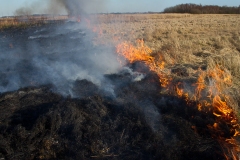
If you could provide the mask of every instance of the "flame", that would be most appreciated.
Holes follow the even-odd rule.
[[[68,19],[71,20],[75,21],[79,23],[81,22],[81,18],[79,14],[78,16],[68,16]]]
[[[165,63],[162,59],[162,57],[161,56],[157,62],[153,56],[151,56],[152,50],[148,47],[144,45],[144,43],[143,39],[140,39],[136,41],[136,46],[135,46],[132,44],[127,42],[123,42],[117,45],[116,47],[116,51],[119,55],[124,57],[131,63],[135,62],[136,61],[142,61],[148,66],[150,70],[156,72],[159,77],[159,81],[160,81],[162,87],[167,87],[170,83],[171,79],[166,72],[164,72],[165,67]]]
[[[144,41],[142,40],[137,40],[137,47],[133,46],[133,45],[126,42],[124,42],[118,45],[117,48],[117,53],[119,53],[123,56],[130,61],[130,63],[134,62],[135,61],[143,61],[147,64],[151,66],[148,66],[153,69],[155,64],[154,62],[153,64],[153,59],[154,59],[151,55],[150,57],[150,53],[152,53],[152,50],[144,45]]]
[[[181,84],[180,81],[176,86],[176,92],[178,96],[178,97],[182,97],[184,93],[184,90],[178,86],[182,85]]]
[[[198,71],[198,75],[197,82],[191,86],[195,87],[195,92],[191,99],[189,96],[189,92],[185,91],[181,82],[179,82],[173,87],[171,87],[172,78],[169,72],[165,72],[165,62],[162,56],[156,60],[152,55],[151,57],[152,50],[144,45],[144,40],[137,40],[135,47],[132,43],[124,42],[121,43],[116,46],[116,52],[120,55],[124,57],[131,63],[138,61],[143,61],[150,69],[152,71],[156,72],[159,77],[160,82],[162,87],[164,87],[171,92],[177,96],[183,98],[187,101],[187,105],[191,100],[197,101],[197,107],[200,112],[208,112],[212,111],[212,113],[215,117],[215,123],[207,125],[213,137],[216,137],[223,148],[224,154],[226,158],[230,157],[237,160],[238,154],[240,151],[237,142],[233,137],[240,135],[239,130],[238,120],[232,108],[228,104],[229,99],[227,95],[223,94],[225,88],[231,87],[232,83],[232,78],[230,73],[220,67],[221,66],[216,65],[215,68],[204,71],[200,69]],[[220,125],[223,121],[228,128],[229,128],[231,133],[231,137],[227,137],[224,135],[222,126]],[[174,88],[174,92],[173,90],[169,88]]]
[[[195,85],[197,86],[195,95],[199,100],[203,90],[207,90],[210,103],[203,104],[200,100],[201,106],[197,109],[202,112],[202,107],[207,107],[212,106],[212,113],[215,117],[216,122],[212,125],[208,125],[209,130],[210,129],[212,136],[217,138],[219,142],[222,146],[226,159],[230,159],[227,157],[232,157],[232,159],[237,160],[238,154],[240,152],[238,143],[233,137],[239,136],[239,127],[238,120],[232,108],[228,103],[230,100],[229,96],[225,95],[224,92],[225,89],[232,86],[232,78],[230,73],[220,68],[220,66],[216,65],[215,68],[204,71],[206,72],[201,71],[197,82]],[[229,128],[230,134],[231,134],[231,138],[226,137],[222,130],[225,129],[219,125],[224,121],[225,127]],[[205,80],[207,78],[209,82],[209,86],[207,86]]]
[[[197,84],[193,84],[196,86],[195,91],[195,96],[194,96],[198,101],[201,97],[201,93],[205,88],[206,87],[205,84],[205,73],[200,69],[199,68],[199,73],[200,71],[198,79],[196,83]]]
[[[232,114],[233,110],[228,106],[226,102],[222,101],[219,95],[218,95],[214,97],[213,100],[213,109],[214,109],[213,113],[215,116],[224,118],[228,120],[231,117],[228,117]]]

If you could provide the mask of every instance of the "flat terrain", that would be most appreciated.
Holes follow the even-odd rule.
[[[22,22],[10,20],[0,24],[0,143],[0,159],[163,159],[183,160],[190,159],[239,159],[239,131],[240,77],[240,15],[201,15],[179,14],[102,14],[78,18],[48,20],[44,19]],[[164,86],[166,78],[168,83]]]
[[[223,56],[227,54],[233,56],[237,56],[240,51],[240,15],[201,15],[179,14],[154,14],[152,15],[144,14],[142,15],[107,15],[98,17],[100,22],[99,27],[103,29],[103,34],[110,39],[113,37],[124,40],[134,41],[139,38],[143,38],[147,45],[154,51],[174,57],[177,63],[187,63],[191,62],[193,63],[201,61],[203,60],[195,55],[200,52],[209,53],[210,56]]]
[[[137,39],[143,39],[148,47],[152,50],[151,56],[155,57],[155,61],[159,61],[159,55],[165,63],[165,69],[170,71],[174,69],[184,68],[184,72],[187,72],[189,78],[196,78],[195,73],[200,68],[204,70],[213,70],[216,65],[231,74],[232,85],[222,92],[229,92],[236,100],[240,99],[240,74],[240,15],[204,15],[182,14],[142,14],[114,15],[108,14],[110,15],[101,15],[96,18],[99,22],[97,25],[101,29],[103,34],[99,35],[98,43],[118,43],[122,41],[128,41],[134,44]],[[184,77],[179,77],[179,73],[172,73],[172,76],[178,79]],[[239,106],[239,100],[235,106],[235,107]]]

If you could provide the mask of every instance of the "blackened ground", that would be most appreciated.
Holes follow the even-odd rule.
[[[211,119],[211,116],[199,114],[196,107],[186,105],[185,101],[172,96],[164,96],[160,94],[160,88],[158,76],[148,71],[146,77],[140,81],[133,81],[130,73],[122,73],[106,76],[112,81],[121,81],[126,82],[115,86],[116,98],[107,97],[96,90],[96,86],[90,82],[84,80],[76,82],[76,89],[79,85],[79,93],[87,93],[84,98],[78,99],[74,99],[70,97],[64,97],[51,91],[51,85],[24,88],[17,91],[2,94],[0,98],[0,158],[9,159],[142,159],[183,160],[224,159],[221,147],[218,142],[211,137],[204,129]],[[203,130],[201,135],[197,133],[193,126]],[[152,115],[158,115],[152,118],[148,116],[148,110],[151,110]],[[143,66],[139,71],[145,71],[146,67]],[[158,123],[156,127],[151,126],[154,122]],[[134,70],[134,66],[130,66]]]

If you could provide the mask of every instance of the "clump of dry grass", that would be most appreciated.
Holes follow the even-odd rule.
[[[0,19],[0,28],[7,28],[11,26],[14,26],[19,25],[17,21],[16,21],[12,18],[7,18],[9,19],[6,18],[4,19]]]
[[[3,18],[5,19],[0,19],[0,29],[2,29],[16,27],[24,28],[35,24],[39,24],[44,22],[45,21],[41,21],[32,19],[30,21],[30,19],[26,21],[21,21],[17,18]]]
[[[0,29],[13,28],[11,27],[20,28],[26,28],[32,26],[36,26],[48,23],[48,21],[52,20],[57,21],[65,20],[68,17],[66,16],[54,16],[50,17],[40,16],[15,16],[17,17],[5,18],[0,18]]]

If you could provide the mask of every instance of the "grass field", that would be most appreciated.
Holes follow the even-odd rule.
[[[100,15],[97,17],[98,21],[97,25],[101,33],[98,37],[97,42],[112,43],[118,43],[122,41],[127,41],[134,44],[137,39],[143,39],[146,45],[152,50],[151,56],[155,57],[156,62],[160,59],[165,61],[165,69],[171,72],[173,78],[177,80],[186,79],[197,79],[198,75],[195,73],[200,69],[207,71],[214,71],[216,66],[231,76],[231,85],[221,83],[222,87],[221,94],[231,94],[235,102],[231,105],[236,111],[239,110],[240,88],[240,15],[203,15],[181,14],[138,14],[110,15]],[[185,73],[172,72],[171,71],[180,69]]]
[[[95,17],[98,23],[93,25],[93,31],[98,33],[95,42],[97,45],[108,44],[116,46],[116,52],[128,59],[131,63],[138,60],[144,61],[148,65],[150,69],[158,74],[162,86],[167,88],[165,94],[175,95],[186,100],[190,104],[192,100],[198,104],[198,110],[203,113],[212,113],[216,118],[215,123],[207,125],[208,129],[212,132],[212,136],[224,141],[229,145],[233,144],[234,159],[238,159],[239,147],[239,142],[232,139],[233,143],[221,135],[222,131],[220,125],[223,121],[232,128],[239,141],[240,99],[240,15],[203,15],[181,14],[136,14],[114,15],[100,15]]]
[[[77,46],[84,39],[91,43],[89,53],[94,49],[94,56],[99,52],[105,52],[106,45],[110,45],[110,51],[115,52],[129,60],[130,63],[137,61],[143,61],[150,69],[156,77],[156,81],[150,78],[145,84],[157,84],[154,88],[159,88],[154,92],[154,96],[159,94],[158,100],[161,99],[161,103],[156,103],[160,107],[165,106],[164,97],[173,97],[179,99],[191,107],[195,107],[198,114],[194,115],[188,115],[190,120],[199,125],[199,129],[204,131],[209,136],[216,139],[222,148],[227,159],[239,159],[239,146],[240,94],[240,15],[216,15],[168,14],[101,14],[82,17],[80,23],[78,17],[73,17],[66,21],[66,25],[72,25],[73,33],[81,37],[78,39],[71,39],[69,46],[63,53],[68,53],[73,48],[78,47],[84,50],[74,53],[78,59],[80,53],[88,54],[88,49],[84,49],[85,45],[81,46]],[[29,27],[57,20],[64,23],[67,17],[61,17],[54,19],[45,19],[44,17],[34,18],[29,17],[26,22],[15,18],[11,19],[0,19],[0,31],[4,33],[4,29],[14,27],[14,29],[7,30],[9,34],[13,31],[23,34],[15,27]],[[36,42],[31,44],[45,43],[49,47],[53,47],[51,42],[55,41],[57,45],[53,46],[54,54],[56,46],[63,45],[65,38],[74,35],[70,32],[66,32],[66,37],[62,34],[58,34],[53,38],[48,36],[53,32],[48,32],[44,31],[45,35],[39,35],[34,38],[27,38],[29,40],[18,45],[20,46],[31,41]],[[173,107],[174,113],[186,109],[174,104],[170,98],[169,103],[169,108]],[[145,91],[149,87],[143,87],[143,92],[137,102],[141,100],[144,96],[148,97],[152,93]],[[198,119],[206,119],[207,114],[212,120],[203,125]],[[189,125],[187,128],[192,131],[198,132],[195,125]],[[60,26],[57,22],[56,25],[52,25],[54,31]],[[112,61],[102,57],[97,61]],[[133,97],[139,93],[133,89]],[[136,71],[141,70],[141,66],[137,66]],[[14,48],[11,42],[8,49]],[[131,90],[130,95],[132,95],[131,87],[126,87],[126,89]],[[180,119],[174,119],[174,123],[182,120]],[[135,83],[144,82],[142,79]],[[74,31],[78,27],[82,29]],[[126,92],[121,93],[125,97]],[[175,114],[169,113],[169,117]],[[47,26],[40,26],[41,29]],[[82,63],[77,60],[77,64]],[[39,41],[38,38],[45,40]],[[39,53],[45,53],[44,50]],[[56,52],[62,52],[57,49]],[[91,32],[86,31],[87,28]],[[228,154],[231,158],[227,158]],[[202,135],[200,130],[199,135]]]

